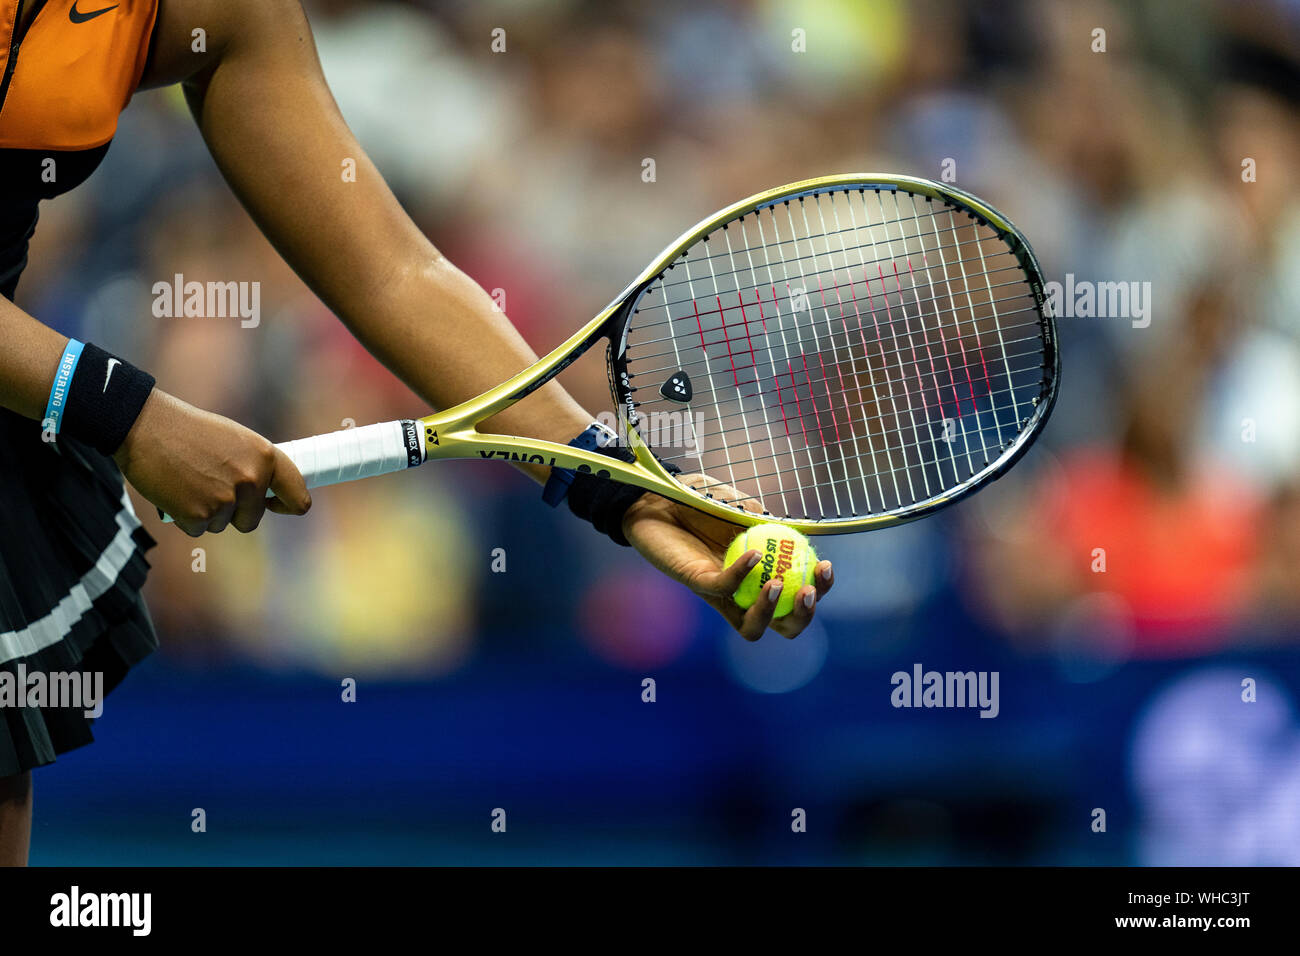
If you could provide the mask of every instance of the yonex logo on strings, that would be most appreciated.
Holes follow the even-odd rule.
[[[687,373],[683,370],[679,370],[666,380],[660,388],[660,394],[665,398],[672,401],[683,403],[689,403],[693,397],[693,389]]]

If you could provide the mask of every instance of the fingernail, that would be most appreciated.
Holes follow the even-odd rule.
[[[760,559],[760,555],[756,552],[755,552],[748,561],[746,566],[751,569],[758,564]]]
[[[829,566],[822,570],[821,575],[823,581],[829,583],[831,579],[832,575],[832,568]]]
[[[776,604],[783,588],[783,582],[778,579],[770,588],[768,593],[769,603]]]
[[[807,608],[812,609],[815,602],[815,592],[809,592],[803,599],[804,603]]]

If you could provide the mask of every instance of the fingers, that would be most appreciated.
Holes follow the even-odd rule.
[[[753,513],[761,513],[762,509],[751,496],[744,495],[736,489],[706,474],[695,473],[680,476],[679,480],[688,487],[722,502],[737,504],[742,508]]]
[[[187,535],[194,538],[200,537],[209,529],[206,521],[185,520],[177,518],[172,522]]]
[[[731,596],[738,590],[747,575],[758,563],[761,557],[758,549],[750,549],[745,552],[730,566],[719,572],[710,584],[710,590],[719,595],[725,596],[730,600]]]
[[[737,630],[745,640],[753,642],[759,640],[773,622],[773,615],[783,589],[783,581],[779,578],[773,578],[764,585],[757,600],[744,614]]]
[[[790,613],[773,624],[773,629],[788,639],[796,638],[812,621],[814,617],[818,595],[818,587],[805,585],[796,592],[794,606]]]
[[[233,493],[230,500],[222,505],[209,521],[208,532],[219,533],[232,523],[241,532],[251,532],[259,525],[267,506],[266,495],[268,485],[276,480],[274,470],[279,464],[278,455],[283,454],[270,443],[263,442],[256,456],[245,462],[245,469],[233,486]]]
[[[302,475],[291,459],[275,446],[264,442],[255,459],[246,462],[242,474],[225,492],[214,496],[218,504],[203,517],[176,520],[177,526],[188,535],[197,537],[204,533],[221,533],[229,524],[245,534],[257,529],[267,509],[280,514],[302,515],[311,507],[311,498]],[[275,497],[267,498],[268,487]]]
[[[745,640],[758,641],[769,627],[789,640],[797,637],[813,622],[817,602],[830,590],[834,581],[832,562],[822,561],[814,569],[814,584],[801,587],[796,593],[793,609],[782,618],[773,618],[772,614],[783,588],[780,579],[771,580],[765,586],[759,600],[742,616],[740,622],[732,621],[733,625]]]
[[[816,565],[814,576],[814,582],[818,601],[832,588],[834,581],[833,567],[831,561],[823,560]]]
[[[231,522],[237,530],[243,533],[249,533],[257,528],[266,510],[268,500],[263,489],[256,485],[240,485],[236,493],[236,502]]]
[[[751,642],[759,640],[769,627],[788,639],[793,639],[803,632],[815,616],[816,604],[832,588],[834,581],[833,567],[830,561],[820,561],[814,570],[813,584],[801,587],[796,593],[793,609],[783,617],[774,619],[773,614],[784,587],[783,580],[773,579],[764,586],[756,603],[742,613],[732,601],[731,597],[760,558],[758,550],[750,550],[741,555],[732,565],[720,572],[715,582],[716,592],[722,599],[717,605],[731,624],[744,639]]]
[[[310,509],[312,500],[301,472],[291,459],[279,447],[274,447],[274,470],[270,485],[270,489],[276,497],[265,505],[270,510],[278,514],[303,515]]]
[[[834,582],[833,568],[830,561],[820,561],[814,569],[814,585],[801,587],[796,594],[794,607],[790,613],[774,623],[773,629],[788,639],[793,639],[803,632],[814,618],[817,603],[829,592]]]
[[[237,496],[236,500],[220,506],[209,519],[206,529],[209,533],[219,533],[226,528],[234,514],[237,506]]]

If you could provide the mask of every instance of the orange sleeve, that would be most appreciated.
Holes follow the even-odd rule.
[[[46,2],[32,22],[11,65],[12,73],[0,110],[0,148],[72,150],[92,149],[109,141],[116,132],[118,116],[137,88],[146,63],[159,0],[121,0],[115,5],[109,0],[78,0],[73,4]],[[12,34],[14,2],[4,4],[6,15],[0,25],[0,34]],[[3,55],[9,57],[9,43],[5,42]]]

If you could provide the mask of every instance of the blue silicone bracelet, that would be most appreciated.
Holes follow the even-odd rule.
[[[61,423],[63,413],[66,407],[70,385],[84,346],[82,342],[69,338],[59,363],[48,400],[43,425],[52,425],[53,433],[57,436]]]

